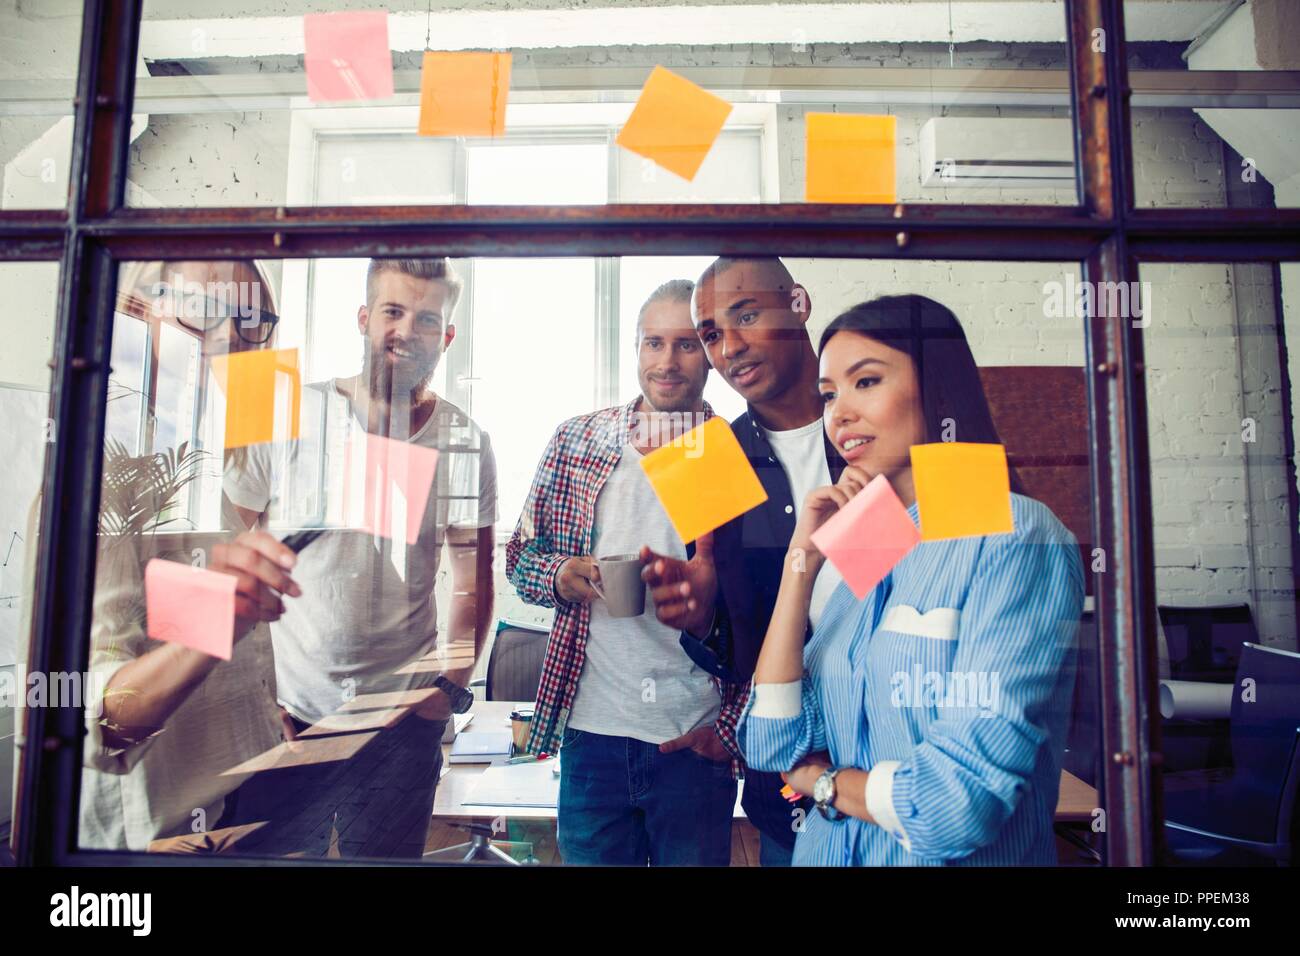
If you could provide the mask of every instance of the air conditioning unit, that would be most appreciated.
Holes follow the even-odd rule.
[[[937,117],[926,121],[921,130],[922,187],[1073,187],[1075,180],[1072,122],[1066,118],[1021,118]]]

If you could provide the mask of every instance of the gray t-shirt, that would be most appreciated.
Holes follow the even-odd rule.
[[[612,618],[603,600],[593,601],[584,665],[566,726],[599,734],[628,737],[658,745],[716,720],[721,700],[707,673],[693,663],[678,643],[680,632],[659,623],[647,590],[645,613],[635,618]],[[639,464],[641,455],[632,444],[625,445],[619,463],[604,484],[597,499],[593,547],[596,557],[636,553],[645,544],[657,553],[684,559],[687,554]]]
[[[300,434],[296,442],[252,446],[240,467],[228,466],[222,488],[234,504],[260,513],[269,507],[272,531],[323,523],[333,528],[303,550],[292,574],[304,591],[302,598],[285,598],[286,613],[271,626],[279,701],[296,718],[315,724],[357,695],[429,686],[440,668],[414,663],[436,651],[437,613],[434,591],[446,530],[488,528],[496,522],[496,467],[488,436],[461,409],[440,397],[427,423],[408,441],[440,452],[433,482],[415,545],[358,530],[365,480],[366,432],[347,399],[329,382],[304,387]]]

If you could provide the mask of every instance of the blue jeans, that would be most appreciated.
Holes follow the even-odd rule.
[[[729,866],[736,791],[730,761],[714,762],[687,749],[663,755],[657,745],[625,737],[616,737],[569,729],[564,733],[560,758],[561,776],[558,809],[558,845],[564,863],[578,865],[669,865]]]

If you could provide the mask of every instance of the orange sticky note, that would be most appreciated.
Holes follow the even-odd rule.
[[[237,580],[234,576],[171,561],[154,558],[147,563],[144,576],[146,604],[147,636],[154,639],[182,645],[223,660],[231,659],[235,622],[235,599]]]
[[[648,79],[628,120],[616,138],[617,144],[688,180],[694,178],[733,108],[731,104],[662,66],[656,66]]]
[[[387,14],[384,10],[306,14],[303,19],[308,97],[312,102],[328,102],[392,97],[394,90],[392,60],[389,44]]]
[[[806,202],[875,204],[896,202],[896,117],[848,114],[810,113],[805,115],[806,151]]]
[[[364,446],[358,443],[348,449],[348,456],[364,454],[364,462],[352,461],[344,464],[349,480],[359,482],[358,494],[345,490],[345,496],[350,505],[347,523],[372,535],[413,545],[418,541],[436,470],[439,455],[436,449],[366,433]]]
[[[226,398],[225,448],[230,449],[274,441],[296,440],[299,436],[301,386],[297,349],[272,350],[268,349],[214,356],[211,360],[213,375]]]
[[[496,137],[504,134],[512,60],[511,53],[477,52],[425,52],[423,59],[418,133],[423,136],[463,136]]]
[[[928,541],[1006,533],[1014,531],[1010,497],[1009,474],[1005,449],[1002,445],[948,442],[911,446],[911,458],[914,486],[917,498],[922,540]]]
[[[884,475],[877,475],[871,482],[811,535],[814,545],[833,564],[858,599],[863,599],[922,538],[903,504]]]
[[[730,428],[721,417],[713,417],[676,440],[645,455],[640,463],[675,529],[684,543],[693,541],[767,500],[767,494]]]

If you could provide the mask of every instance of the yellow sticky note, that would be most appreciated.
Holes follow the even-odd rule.
[[[806,202],[879,204],[896,202],[896,116],[810,113],[805,115],[806,149]]]
[[[691,542],[765,501],[767,494],[730,428],[721,417],[713,417],[670,444],[657,449],[642,457],[641,465],[675,529],[684,543]]]
[[[463,136],[496,137],[504,135],[506,110],[512,62],[511,53],[479,52],[425,52],[423,59],[418,134],[424,136]]]
[[[226,399],[225,449],[230,449],[274,441],[296,440],[299,436],[301,385],[297,349],[261,350],[214,356],[211,361],[213,375]]]
[[[948,442],[911,446],[912,471],[923,541],[928,541],[1006,533],[1014,531],[1010,497],[1009,474],[1005,449],[1002,445]]]
[[[661,66],[656,66],[648,79],[628,120],[616,138],[617,144],[688,180],[693,180],[733,108],[731,104]]]

